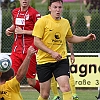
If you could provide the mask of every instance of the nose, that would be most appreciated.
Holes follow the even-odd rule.
[[[60,11],[60,8],[58,6],[56,10],[59,11]]]

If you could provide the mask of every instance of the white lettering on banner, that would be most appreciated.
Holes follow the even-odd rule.
[[[23,18],[16,18],[15,24],[18,25],[25,25],[25,19]]]
[[[75,86],[78,87],[96,87],[100,86],[100,58],[98,57],[75,57],[75,63],[72,65],[71,65],[70,69],[72,74],[73,74],[75,81]]]

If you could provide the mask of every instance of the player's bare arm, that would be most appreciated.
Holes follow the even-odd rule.
[[[35,50],[31,45],[28,49],[26,57],[23,62],[19,69],[18,70],[16,77],[16,79],[20,82],[26,73],[28,69],[28,66],[30,62],[30,60],[33,54],[34,54],[38,51],[36,50]]]
[[[73,35],[73,36],[69,38],[68,36],[67,40],[68,42],[73,43],[78,43],[86,41],[95,40],[96,40],[96,38],[95,34],[91,34],[93,33],[90,34],[86,36],[79,36]]]
[[[73,47],[73,43],[71,43],[67,42],[68,46],[69,49],[71,54],[70,57],[71,64],[73,64],[75,61],[74,52]]]
[[[23,30],[19,27],[17,26],[15,30],[15,34],[25,34],[32,35],[32,30]]]
[[[67,40],[68,47],[70,51],[71,55],[74,55],[73,44],[68,42]]]

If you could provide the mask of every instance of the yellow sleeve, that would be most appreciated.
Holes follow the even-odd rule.
[[[33,30],[32,35],[38,37],[38,38],[42,38],[43,36],[45,25],[45,21],[44,20],[40,18],[40,19],[36,21],[38,22],[36,22]]]
[[[67,37],[72,37],[73,36],[71,28],[69,28],[67,35]]]

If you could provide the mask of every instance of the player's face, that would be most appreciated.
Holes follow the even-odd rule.
[[[28,7],[30,3],[30,0],[19,0],[20,2],[20,6],[26,8],[24,7]]]
[[[63,8],[63,6],[62,2],[58,1],[53,3],[52,3],[50,7],[49,5],[49,11],[51,12],[51,16],[55,19],[59,19],[58,20],[60,19]]]

